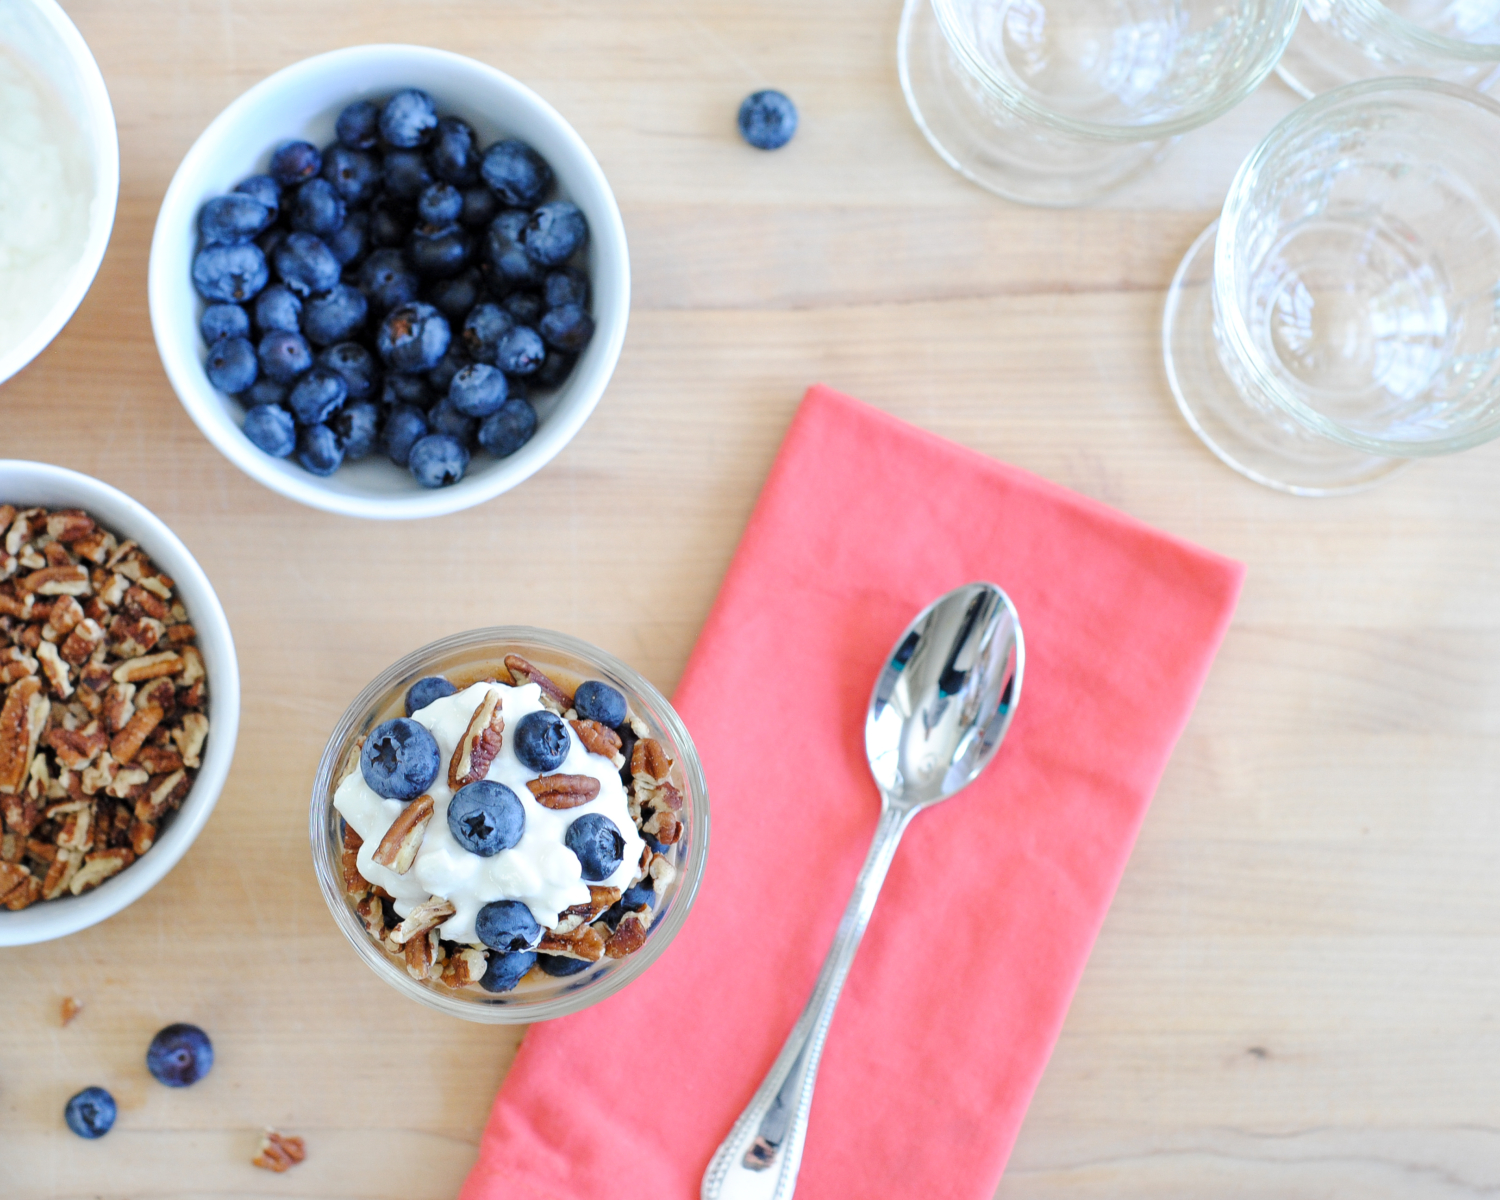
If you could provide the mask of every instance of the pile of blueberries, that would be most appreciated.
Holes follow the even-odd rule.
[[[442,764],[439,749],[430,730],[409,717],[433,702],[456,692],[454,684],[439,675],[414,682],[405,699],[406,717],[387,720],[371,731],[360,752],[362,778],[379,796],[407,803],[422,795],[437,777]],[[534,964],[554,976],[572,975],[593,964],[580,960],[535,951],[544,931],[523,902],[499,899],[482,906],[476,917],[476,936],[492,953],[480,986],[491,992],[511,991]],[[507,785],[486,779],[464,785],[450,800],[447,811],[448,830],[463,848],[481,857],[491,857],[518,844],[525,830],[525,810],[518,796]],[[578,857],[584,882],[598,883],[612,875],[623,862],[624,838],[617,826],[602,814],[586,814],[575,819],[564,833],[564,844]],[[541,709],[522,717],[515,730],[514,753],[523,766],[540,774],[558,769],[571,748],[568,729],[560,717]],[[578,688],[573,702],[579,717],[628,732],[626,700],[618,690],[598,681],[587,681]],[[631,887],[604,917],[617,923],[627,910],[656,901],[650,879]]]
[[[585,216],[565,199],[548,200],[554,177],[546,161],[524,142],[507,138],[481,151],[472,128],[459,118],[437,115],[431,96],[413,88],[376,103],[355,101],[338,116],[337,141],[321,150],[304,141],[287,142],[273,153],[268,174],[255,175],[204,204],[198,215],[200,246],[192,267],[194,285],[207,304],[199,325],[209,348],[205,369],[212,384],[245,405],[244,433],[258,448],[324,476],[379,449],[427,488],[453,484],[463,477],[476,446],[503,458],[529,441],[538,421],[527,388],[554,388],[564,380],[593,333],[588,276],[577,267],[589,238]]]

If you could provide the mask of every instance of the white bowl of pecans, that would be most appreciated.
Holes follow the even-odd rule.
[[[106,919],[142,896],[177,863],[209,818],[227,775],[236,739],[239,703],[238,664],[228,623],[210,582],[183,543],[151,511],[115,488],[78,472],[38,462],[0,460],[0,946],[28,944],[64,936]]]

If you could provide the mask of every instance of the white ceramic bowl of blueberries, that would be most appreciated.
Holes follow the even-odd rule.
[[[577,433],[601,397],[621,351],[629,308],[629,259],[618,207],[598,163],[571,126],[535,93],[494,68],[456,54],[418,46],[374,45],[339,50],[294,64],[256,85],[225,109],[188,152],[164,196],[150,252],[149,295],[154,334],[167,375],[188,413],[213,444],[247,474],[292,499],[329,511],[372,518],[433,517],[489,500],[540,470]]]

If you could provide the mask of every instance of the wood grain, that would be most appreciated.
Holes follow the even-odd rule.
[[[392,658],[437,636],[483,623],[529,621],[605,645],[669,691],[681,670],[798,397],[816,380],[1250,564],[1240,613],[1158,795],[1000,1189],[1001,1200],[1253,1197],[1457,1200],[1500,1191],[1500,889],[1500,460],[1494,447],[1418,466],[1366,496],[1314,503],[1269,493],[1223,469],[1177,419],[1158,357],[1159,310],[1177,258],[1214,212],[1239,159],[1295,100],[1274,81],[1216,125],[1189,136],[1160,171],[1092,209],[1044,213],[1001,203],[950,173],[923,141],[902,106],[893,60],[897,4],[553,1],[70,0],[66,6],[97,53],[119,116],[123,177],[119,219],[101,275],[74,320],[42,358],[0,390],[4,450],[94,473],[141,498],[181,534],[216,584],[239,641],[245,702],[238,757],[214,820],[172,876],[119,918],[59,943],[4,952],[0,962],[0,1193],[7,1197],[452,1197],[470,1165],[484,1117],[521,1034],[452,1022],[404,1001],[359,964],[331,923],[313,882],[305,829],[308,786],[325,735],[354,693]],[[521,489],[457,517],[390,527],[298,508],[240,475],[197,434],[164,379],[149,332],[144,275],[154,213],[180,155],[223,105],[266,73],[322,49],[381,39],[442,45],[490,61],[536,87],[580,129],[615,185],[632,243],[635,311],[619,371],[596,415],[555,463]],[[214,1033],[219,1064],[191,1093],[165,1092],[141,1067],[149,1035],[170,1020],[196,1020]],[[770,84],[798,98],[804,124],[795,142],[774,156],[747,150],[732,133],[738,99]],[[64,1098],[91,1082],[111,1086],[122,1114],[108,1140],[82,1144],[61,1128]],[[306,1136],[309,1160],[281,1178],[248,1166],[264,1124]],[[69,993],[87,1006],[65,1030],[56,1014]]]

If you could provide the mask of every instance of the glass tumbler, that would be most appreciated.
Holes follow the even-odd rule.
[[[1007,198],[1028,204],[1065,206],[1089,202],[1155,164],[1180,135],[1218,117],[1243,99],[1269,75],[1295,27],[1300,0],[906,0],[898,40],[898,66],[907,104],[928,141],[951,166],[976,183]]]
[[[1192,246],[1173,279],[1164,313],[1163,346],[1170,385],[1188,423],[1222,460],[1256,481],[1297,494],[1326,496],[1373,485],[1414,457],[1454,453],[1500,435],[1500,154],[1500,104],[1471,89],[1425,79],[1394,78],[1347,85],[1303,105],[1277,125],[1239,168],[1219,218]]]
[[[1485,90],[1500,78],[1500,0],[1304,0],[1302,17],[1276,71],[1296,91],[1308,99],[1345,83],[1385,76],[1424,76]]]

